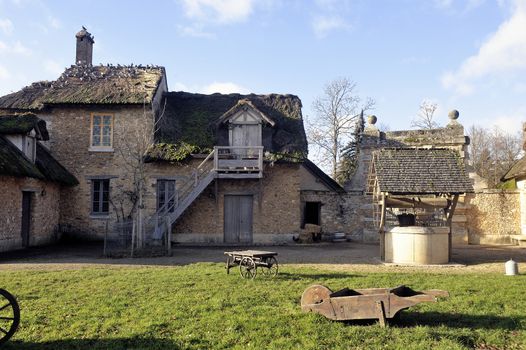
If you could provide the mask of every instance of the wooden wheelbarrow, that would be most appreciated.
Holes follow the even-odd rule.
[[[348,320],[371,319],[378,319],[382,327],[386,326],[386,319],[392,319],[402,310],[423,302],[436,302],[438,297],[449,297],[448,291],[438,290],[416,291],[403,285],[393,288],[350,289],[346,288],[336,292],[332,292],[329,288],[321,285],[314,285],[307,288],[303,293],[301,299],[301,306],[303,311],[310,312],[308,311],[316,312],[332,320],[337,320],[341,321]]]

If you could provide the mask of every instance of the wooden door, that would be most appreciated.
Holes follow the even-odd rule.
[[[22,218],[21,227],[22,247],[29,247],[30,230],[31,214],[31,200],[32,192],[23,191],[22,204]]]
[[[252,243],[253,202],[253,195],[225,195],[224,200],[224,243],[233,243],[248,244]]]

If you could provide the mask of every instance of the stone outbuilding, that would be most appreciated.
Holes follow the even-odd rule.
[[[54,242],[58,238],[60,219],[60,194],[62,188],[78,185],[77,179],[66,170],[49,152],[40,142],[49,140],[46,123],[31,113],[19,115],[0,115],[0,213],[0,251],[12,250],[35,245],[48,244]]]

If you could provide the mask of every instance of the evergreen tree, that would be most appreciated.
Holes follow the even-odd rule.
[[[363,109],[356,121],[351,140],[348,144],[341,149],[341,158],[339,163],[337,172],[336,181],[343,186],[345,182],[351,179],[355,172],[357,167],[357,163],[359,151],[359,147],[365,126],[365,121],[363,113]]]

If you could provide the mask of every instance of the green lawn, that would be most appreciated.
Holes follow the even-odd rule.
[[[498,274],[388,273],[334,272],[309,268],[283,266],[280,275],[273,279],[258,276],[255,280],[242,280],[236,271],[227,276],[222,264],[203,263],[179,267],[112,267],[54,271],[0,271],[0,285],[17,296],[22,312],[21,327],[4,349],[282,349],[526,349],[526,276],[509,277]],[[382,329],[376,322],[362,323],[343,323],[330,321],[318,315],[300,312],[299,300],[305,288],[314,283],[324,284],[335,290],[342,288],[393,287],[402,283],[418,290],[435,288],[448,290],[452,296],[437,303],[424,303],[405,311],[397,324]]]

